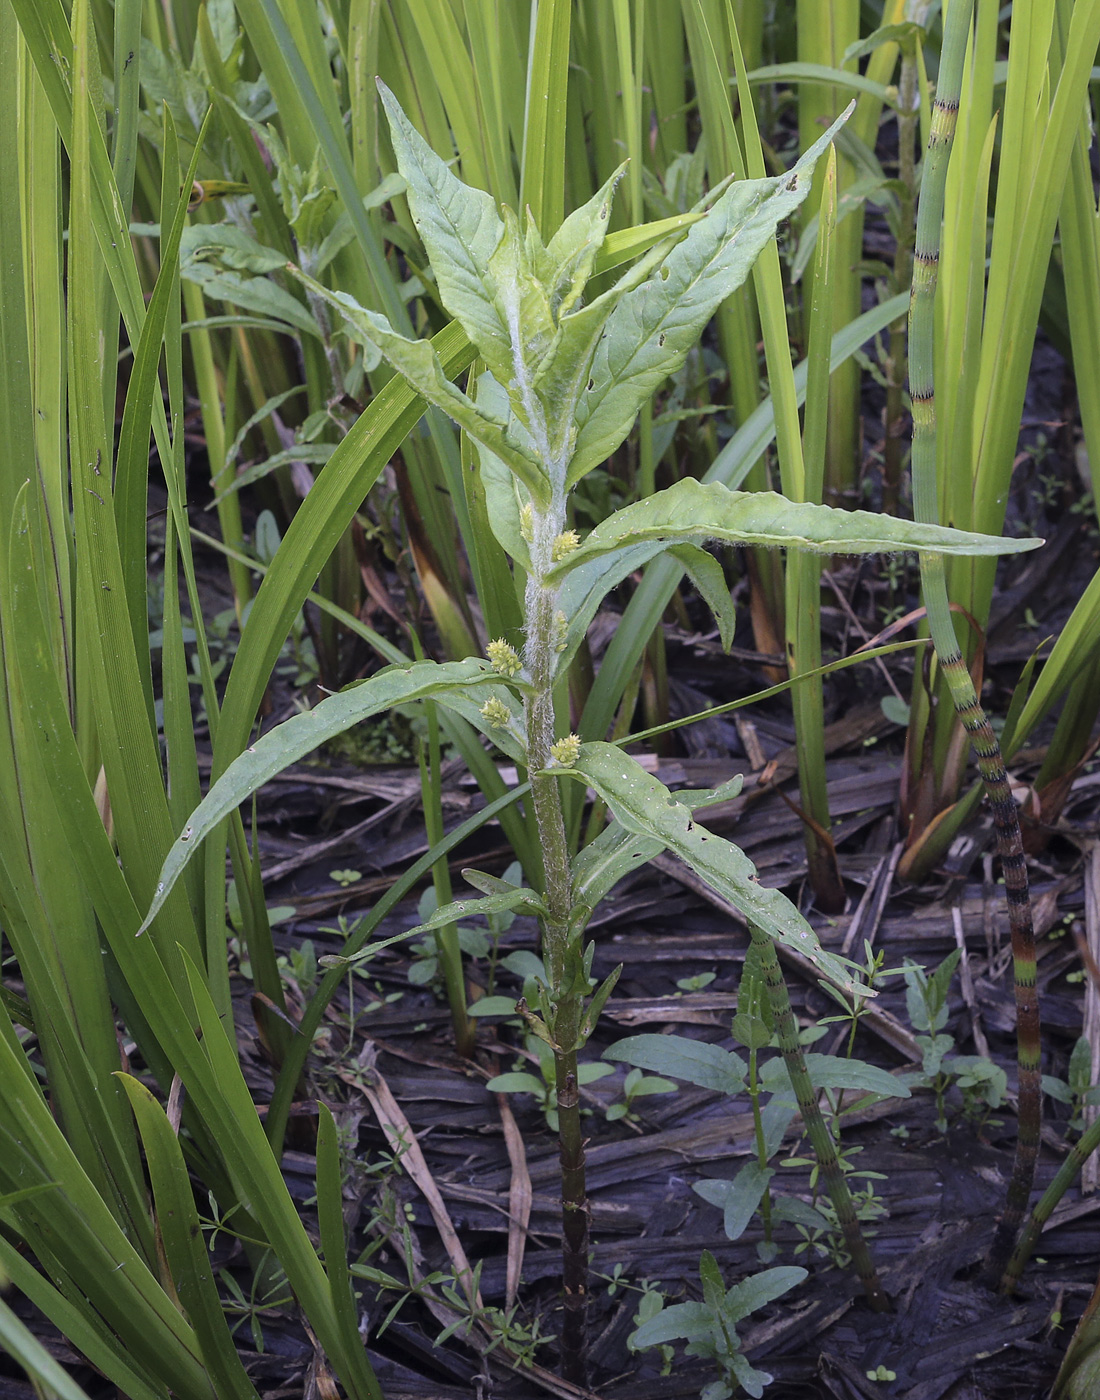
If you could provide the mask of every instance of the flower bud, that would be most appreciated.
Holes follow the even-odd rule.
[[[487,647],[487,656],[494,670],[499,674],[508,678],[513,678],[522,670],[522,662],[514,648],[503,639],[490,641]]]
[[[572,733],[566,737],[557,741],[551,746],[550,753],[553,764],[566,768],[572,768],[578,759],[581,742],[577,734]]]

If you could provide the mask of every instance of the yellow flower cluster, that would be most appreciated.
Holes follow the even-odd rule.
[[[566,737],[555,742],[551,747],[550,752],[553,763],[564,768],[572,768],[578,759],[581,742],[578,735],[572,733]]]
[[[574,551],[580,544],[579,536],[575,530],[570,529],[563,532],[556,537],[551,545],[551,557],[553,562],[558,562]]]
[[[511,721],[511,714],[506,704],[497,697],[490,697],[480,709],[481,714],[494,729],[506,729]]]
[[[503,639],[497,639],[489,642],[487,649],[487,656],[494,670],[499,674],[508,678],[514,678],[522,669],[522,661],[514,648]]]

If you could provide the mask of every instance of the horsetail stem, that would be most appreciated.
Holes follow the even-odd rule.
[[[824,1120],[799,1042],[797,1026],[772,938],[750,923],[751,937],[760,954],[761,965],[780,1049],[794,1090],[800,1114],[811,1141],[820,1174],[835,1211],[847,1249],[871,1307],[877,1312],[890,1311],[889,1299],[883,1290],[863,1234],[830,1131]]]
[[[1015,1160],[1004,1209],[987,1261],[990,1276],[1000,1276],[1010,1253],[1028,1203],[1037,1157],[1041,1122],[1040,1033],[1034,937],[1027,873],[1016,805],[1010,790],[998,740],[982,707],[958,644],[950,613],[943,555],[921,554],[921,578],[931,637],[959,720],[970,737],[993,816],[1005,880],[1012,944],[1017,1015],[1018,1131]],[[924,523],[938,522],[936,467],[937,446],[933,364],[935,299],[946,176],[956,123],[973,0],[953,0],[944,22],[942,54],[918,210],[909,324],[910,390],[913,408],[912,478],[915,518]]]
[[[1100,1119],[1096,1119],[1089,1127],[1070,1151],[1055,1176],[1036,1205],[1000,1279],[1000,1290],[1008,1295],[1012,1293],[1048,1219],[1059,1201],[1073,1182],[1090,1156],[1100,1145]]]

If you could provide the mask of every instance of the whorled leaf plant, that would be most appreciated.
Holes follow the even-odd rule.
[[[1041,1125],[1040,1024],[1036,979],[1036,959],[1028,877],[1016,804],[1010,788],[998,739],[981,704],[957,640],[949,604],[943,555],[932,550],[921,555],[922,586],[930,633],[956,712],[972,743],[993,816],[1005,883],[1012,941],[1017,1019],[1018,1090],[1019,1098],[1016,1157],[1004,1211],[997,1228],[989,1260],[990,1276],[998,1276],[1006,1263],[1027,1206],[1037,1158]],[[912,466],[914,511],[917,519],[933,525],[938,519],[936,420],[933,365],[935,298],[947,171],[958,110],[973,0],[955,0],[946,18],[940,69],[918,209],[909,335],[910,389],[913,408]]]
[[[391,667],[272,730],[228,767],[193,814],[165,863],[149,919],[153,918],[202,840],[249,794],[300,756],[371,713],[423,698],[473,724],[528,771],[543,868],[541,887],[531,891],[474,871],[467,877],[487,897],[444,906],[433,915],[432,927],[482,912],[522,907],[539,918],[546,977],[527,1023],[554,1050],[563,1182],[563,1370],[573,1381],[583,1378],[589,1232],[576,1060],[618,975],[595,988],[583,933],[596,903],[622,875],[665,847],[675,852],[746,915],[757,941],[792,943],[844,989],[855,991],[847,964],[824,951],[800,913],[779,891],[765,889],[741,850],[695,823],[691,810],[714,798],[710,793],[672,794],[616,746],[562,733],[555,715],[555,692],[602,598],[626,573],[666,550],[674,550],[731,638],[732,610],[720,568],[700,545],[712,539],[855,553],[896,549],[999,552],[1030,548],[1032,541],[1008,541],[833,510],[686,480],[609,518],[582,542],[570,525],[569,498],[575,485],[623,442],[645,400],[679,367],[717,307],[747,276],[758,253],[805,196],[815,163],[836,132],[832,127],[785,176],[730,184],[682,239],[659,242],[609,289],[586,304],[582,297],[607,228],[618,172],[545,243],[532,219],[525,226],[486,194],[461,183],[409,123],[390,91],[381,88],[414,222],[430,257],[440,299],[466,332],[486,368],[472,397],[450,382],[432,345],[401,337],[383,317],[291,268],[313,294],[339,310],[354,334],[376,345],[421,396],[457,421],[480,451],[491,525],[524,587],[525,642],[522,654],[502,639],[491,643],[485,659]],[[615,818],[587,849],[571,857],[558,782],[563,775],[581,779],[602,797]],[[825,1172],[859,1272],[874,1306],[887,1306],[840,1174]],[[796,1088],[805,1074],[796,1036],[783,1050]],[[768,979],[778,1022],[788,1013],[777,965]],[[799,1099],[809,1126],[819,1112],[811,1092]]]

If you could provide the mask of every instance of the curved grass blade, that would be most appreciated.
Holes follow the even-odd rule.
[[[219,1397],[229,1400],[257,1400],[257,1392],[249,1380],[231,1338],[212,1273],[211,1258],[202,1235],[191,1182],[181,1148],[161,1105],[143,1084],[128,1074],[119,1074],[142,1135],[153,1190],[160,1233],[172,1279],[199,1342],[205,1364]]]

